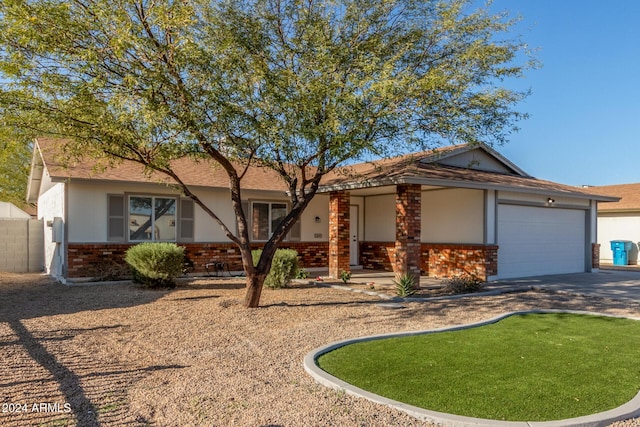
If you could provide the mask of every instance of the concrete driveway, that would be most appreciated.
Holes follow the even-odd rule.
[[[580,273],[542,276],[527,278],[501,280],[487,284],[486,290],[498,289],[502,290],[511,289],[519,289],[531,287],[553,291],[564,291],[577,294],[617,299],[640,301],[640,271],[602,270],[596,273]]]

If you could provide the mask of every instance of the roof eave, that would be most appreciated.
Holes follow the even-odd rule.
[[[35,139],[31,162],[27,186],[26,199],[27,203],[37,203],[41,186],[43,173],[45,168],[44,163],[37,141]]]
[[[462,188],[484,190],[509,191],[515,191],[530,194],[542,194],[546,196],[565,197],[570,198],[594,200],[600,202],[615,202],[621,200],[618,198],[593,194],[589,194],[577,192],[573,192],[550,189],[503,185],[491,183],[453,180],[433,179],[410,176],[405,177],[389,178],[372,180],[361,182],[350,182],[325,186],[321,186],[317,193],[325,193],[335,191],[344,191],[402,184],[412,184],[456,188]]]

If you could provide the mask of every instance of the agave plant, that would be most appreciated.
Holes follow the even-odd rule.
[[[397,296],[406,297],[413,295],[416,291],[415,286],[415,278],[412,274],[405,273],[397,276],[393,281],[396,291]]]

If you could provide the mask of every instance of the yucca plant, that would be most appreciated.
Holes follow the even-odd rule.
[[[415,284],[415,277],[408,273],[404,273],[404,274],[396,276],[396,279],[392,280],[395,286],[396,294],[401,297],[407,297],[412,295],[416,293]]]

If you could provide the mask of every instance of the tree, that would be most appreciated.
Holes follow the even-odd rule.
[[[10,128],[4,128],[0,127],[0,201],[4,201],[12,203],[21,208],[27,207],[26,194],[31,156],[31,146],[29,142],[19,135],[14,134]]]
[[[491,15],[484,7],[472,12],[467,0],[218,0],[67,0],[4,0],[0,6],[0,71],[9,83],[0,94],[0,114],[9,125],[35,134],[69,138],[68,155],[89,155],[97,158],[128,159],[170,176],[184,193],[212,217],[240,250],[247,279],[246,307],[256,307],[276,249],[317,192],[321,177],[350,161],[453,141],[503,143],[522,115],[512,109],[525,94],[498,87],[503,78],[518,77],[530,64],[514,65],[514,58],[526,47],[518,40],[497,41],[496,37],[512,25],[505,15]],[[275,170],[287,185],[292,208],[265,243],[257,266],[253,267],[246,217],[240,202],[244,172],[252,165]],[[211,160],[226,171],[238,233],[195,195],[170,166],[172,161],[185,156]]]

